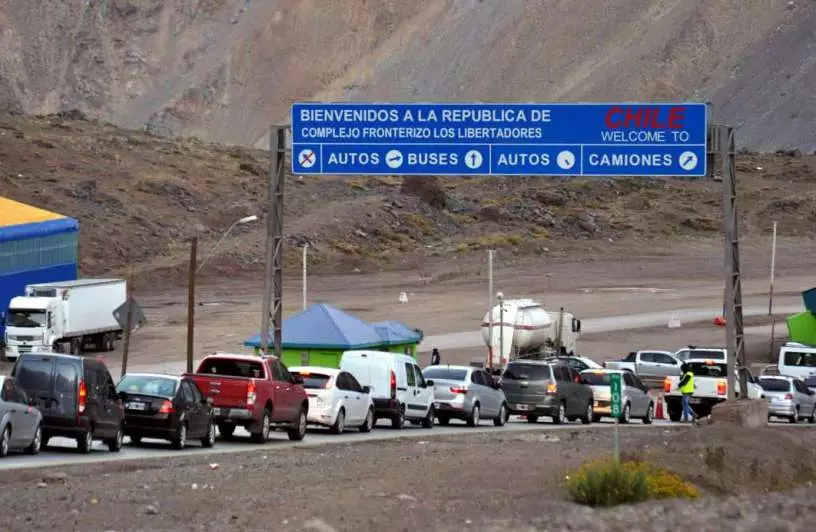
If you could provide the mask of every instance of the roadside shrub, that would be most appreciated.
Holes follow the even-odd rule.
[[[590,506],[613,506],[623,504],[631,504],[653,499],[684,498],[697,498],[698,494],[696,487],[670,472],[641,461],[624,461],[618,462],[610,458],[586,463],[574,474],[567,477],[567,487],[571,498],[574,502]]]

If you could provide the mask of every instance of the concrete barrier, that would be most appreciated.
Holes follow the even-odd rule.
[[[728,424],[743,427],[759,427],[767,425],[768,415],[768,405],[765,399],[758,400],[743,400],[725,401],[714,406],[711,413],[710,424]]]

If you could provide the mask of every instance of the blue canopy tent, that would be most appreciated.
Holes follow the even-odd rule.
[[[422,339],[422,335],[398,322],[383,322],[375,326],[325,303],[318,303],[284,320],[282,326],[282,360],[288,366],[306,365],[337,368],[343,351],[358,349],[368,349],[404,352],[408,346],[412,355],[416,345]],[[244,346],[253,347],[258,353],[260,346],[260,333],[251,337],[244,342]],[[270,346],[274,343],[270,333],[268,342]]]

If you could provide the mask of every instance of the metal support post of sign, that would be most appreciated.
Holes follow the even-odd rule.
[[[263,355],[269,354],[269,343],[270,321],[272,322],[273,336],[273,351],[276,356],[281,357],[282,337],[283,258],[283,193],[286,144],[285,139],[286,126],[271,126],[270,131],[270,163],[268,189],[268,206],[265,280],[260,340],[260,350]]]
[[[488,250],[488,331],[488,369],[490,374],[493,375],[493,303],[493,262],[494,250]]]
[[[610,373],[610,399],[611,415],[614,419],[615,423],[614,436],[614,460],[619,463],[620,452],[619,437],[619,424],[622,413],[622,373]]]
[[[745,355],[740,263],[737,198],[736,191],[736,164],[735,132],[733,126],[721,125],[714,128],[716,132],[712,137],[712,151],[720,153],[723,185],[725,253],[725,293],[726,347],[730,360],[727,375],[728,388],[727,396],[730,401],[736,398],[736,375],[739,374],[740,398],[747,399],[747,374],[744,369],[746,364]]]

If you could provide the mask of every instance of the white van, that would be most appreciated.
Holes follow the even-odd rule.
[[[369,386],[374,405],[375,421],[382,418],[390,419],[393,428],[401,429],[407,419],[416,424],[421,423],[424,428],[433,428],[435,413],[433,406],[433,382],[425,380],[414,358],[400,353],[366,350],[344,351],[340,361],[340,369],[349,372],[357,379],[361,386]]]
[[[803,379],[816,375],[816,348],[793,342],[788,342],[780,348],[778,363],[779,374],[784,376],[797,377]]]

